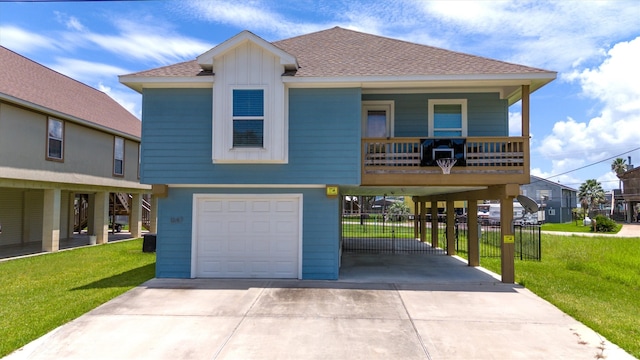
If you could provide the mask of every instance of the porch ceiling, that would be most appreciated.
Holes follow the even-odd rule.
[[[361,195],[365,196],[382,195],[405,196],[424,196],[441,195],[462,192],[487,189],[487,186],[478,186],[474,187],[468,186],[425,186],[421,187],[401,186],[394,187],[390,186],[340,186],[340,193],[343,195]]]

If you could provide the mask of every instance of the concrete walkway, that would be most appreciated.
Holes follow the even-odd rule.
[[[482,269],[469,267],[458,258],[441,255],[360,255],[344,257],[340,281],[163,279],[153,279],[50,333],[8,356],[8,360],[29,359],[386,359],[634,359],[630,355],[521,286],[500,283],[495,275]]]
[[[604,237],[621,238],[640,238],[640,223],[625,223],[619,232],[615,234],[593,233],[592,232],[584,233],[561,232],[557,231],[543,231],[544,234],[560,235],[565,236],[586,236],[591,237],[600,236]]]

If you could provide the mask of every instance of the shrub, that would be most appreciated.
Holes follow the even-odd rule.
[[[603,215],[598,215],[595,217],[596,225],[596,232],[614,232],[616,231],[618,226],[616,222],[608,217],[607,217]]]
[[[403,202],[397,202],[395,203],[394,203],[389,207],[388,212],[392,221],[405,221],[407,220],[410,213],[411,213],[409,207]]]

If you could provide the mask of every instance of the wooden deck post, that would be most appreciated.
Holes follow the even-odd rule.
[[[419,206],[420,202],[414,199],[414,239],[416,239],[420,237],[420,223],[419,225],[420,219],[420,208]]]
[[[420,241],[424,243],[425,241],[426,243],[426,202],[421,200],[420,205]]]
[[[477,213],[478,211],[477,200],[468,200],[467,221],[467,237],[468,259],[468,265],[471,266],[476,267],[480,265],[479,243],[479,239],[480,235],[478,229],[478,220]]]
[[[438,238],[439,234],[438,221],[438,206],[437,201],[432,200],[430,204],[431,204],[431,240],[432,248],[438,248],[439,244],[439,240]]]
[[[505,197],[500,200],[500,216],[501,238],[501,265],[502,283],[515,283],[515,273],[514,262],[515,248],[514,235],[512,227],[513,223],[513,197]]]
[[[446,205],[446,229],[447,251],[447,255],[456,255],[455,240],[455,225],[456,219],[454,205],[454,201],[447,198]]]

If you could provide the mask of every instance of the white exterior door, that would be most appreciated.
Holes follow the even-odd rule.
[[[300,278],[301,237],[302,219],[302,194],[255,195],[202,194],[194,195],[192,253],[192,277],[215,278]]]

